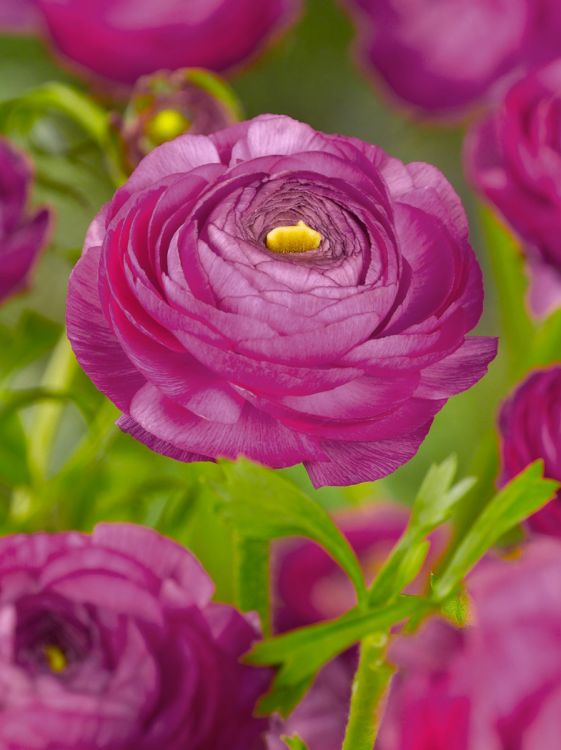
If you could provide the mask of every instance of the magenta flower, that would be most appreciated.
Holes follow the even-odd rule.
[[[359,54],[364,67],[380,76],[386,87],[401,100],[430,115],[456,115],[483,98],[488,98],[504,78],[561,55],[561,5],[553,0],[412,0],[346,0],[356,19],[359,32]]]
[[[35,0],[1,0],[0,5],[0,33],[11,31],[22,33],[33,30],[37,25],[37,17],[36,4]]]
[[[235,750],[260,750],[267,722],[252,718],[255,701],[268,685],[269,672],[240,665],[239,658],[257,636],[253,626],[232,608],[211,603],[212,582],[191,554],[149,529],[123,524],[97,526],[91,537],[75,533],[20,535],[0,540],[0,746],[5,750],[96,750],[100,748],[120,750],[215,750],[226,747]]]
[[[561,198],[558,187],[561,177],[561,61],[557,61],[520,80],[508,91],[499,109],[471,131],[466,144],[466,160],[468,170],[475,185],[502,214],[507,221],[526,243],[532,272],[531,304],[537,314],[542,314],[561,304]]]
[[[0,139],[0,302],[24,287],[39,253],[46,243],[49,220],[49,211],[42,210],[32,215],[27,214],[26,209],[32,178],[32,173],[26,158],[12,147],[7,141]]]
[[[186,461],[246,457],[269,466],[283,468],[303,461],[315,485],[354,483],[385,476],[415,454],[436,414],[450,396],[471,386],[482,377],[497,348],[494,338],[465,338],[482,313],[481,273],[469,245],[465,217],[457,195],[437,170],[425,164],[402,165],[379,149],[353,139],[322,134],[286,117],[264,116],[209,136],[184,136],[153,151],[93,223],[69,287],[67,326],[76,356],[91,379],[124,413],[119,427],[158,452]]]
[[[471,612],[470,624],[461,631],[438,619],[429,621],[416,636],[402,639],[395,647],[393,657],[401,667],[392,688],[377,750],[470,750],[518,748],[524,750],[557,750],[559,746],[559,720],[561,705],[561,600],[558,593],[561,585],[561,548],[559,540],[542,540],[529,545],[517,561],[488,560],[470,577],[468,588]]]
[[[265,45],[272,35],[280,33],[294,21],[300,6],[299,0],[175,0],[36,0],[54,46],[71,61],[105,79],[124,84],[133,84],[140,76],[164,69],[173,70],[184,67],[201,67],[216,71],[227,70],[244,62]]]
[[[500,423],[502,458],[502,469],[499,484],[504,484],[537,459],[543,459],[545,476],[552,479],[561,480],[561,367],[554,367],[549,369],[533,372],[511,395],[503,405],[500,416]],[[529,527],[538,532],[561,536],[561,501],[558,497],[528,520]]]
[[[293,543],[283,543],[275,560],[276,578],[276,627],[280,632],[341,615],[356,604],[354,591],[351,584],[331,558],[318,546],[308,541],[298,541]],[[279,722],[273,727],[269,737],[269,750],[283,750],[282,734],[299,734],[306,742],[310,750],[340,750],[344,737],[353,678],[357,662],[355,649],[330,662],[321,672],[310,690],[285,723]],[[405,529],[409,516],[406,507],[388,504],[377,504],[362,510],[335,514],[335,520],[356,553],[363,568],[366,578],[370,582]],[[410,593],[423,593],[428,583],[429,572],[444,549],[448,535],[441,531],[432,536],[430,553],[424,570],[410,588]]]

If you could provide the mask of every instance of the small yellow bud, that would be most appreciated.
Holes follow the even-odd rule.
[[[322,235],[318,232],[305,224],[302,220],[295,225],[291,226],[280,226],[275,228],[268,233],[266,237],[266,245],[268,249],[274,252],[283,254],[288,253],[303,253],[319,249],[322,239]]]
[[[146,127],[146,133],[152,142],[159,145],[176,138],[189,130],[191,123],[181,112],[173,109],[163,109],[154,116],[148,123]]]
[[[68,661],[66,656],[60,647],[52,645],[48,645],[44,647],[44,654],[51,671],[56,674],[61,674],[68,667]]]

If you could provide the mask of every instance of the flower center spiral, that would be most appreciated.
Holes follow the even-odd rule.
[[[266,236],[266,245],[268,249],[274,252],[283,254],[288,253],[303,253],[313,251],[318,249],[322,240],[322,235],[318,232],[310,227],[301,220],[296,225],[290,226],[279,226],[268,232]]]
[[[58,646],[51,644],[49,644],[44,647],[43,652],[49,668],[54,674],[60,674],[65,671],[68,665],[68,660],[63,650]]]

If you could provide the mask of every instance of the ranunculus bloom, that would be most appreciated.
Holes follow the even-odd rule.
[[[68,58],[82,67],[108,80],[124,84],[133,84],[140,76],[163,69],[173,70],[184,67],[201,67],[217,71],[227,70],[245,61],[266,43],[271,36],[285,29],[294,19],[300,6],[299,0],[192,0],[36,0],[54,45]]]
[[[419,633],[396,644],[392,656],[401,668],[392,688],[377,750],[508,750],[558,750],[561,727],[561,607],[561,546],[558,540],[543,539],[530,544],[515,563],[498,560],[485,561],[469,579],[468,590],[471,602],[470,624],[461,631],[436,618],[425,624]]]
[[[531,294],[532,308],[540,314],[561,303],[561,194],[558,187],[561,182],[561,61],[557,61],[537,71],[518,82],[508,91],[499,109],[471,131],[466,142],[466,163],[473,183],[492,203],[527,244],[534,285]]]
[[[276,576],[275,622],[277,631],[283,631],[339,616],[356,604],[354,591],[348,579],[322,548],[308,541],[282,543],[275,560]],[[310,690],[285,723],[279,722],[269,736],[269,750],[282,750],[281,734],[299,734],[306,742],[310,750],[340,750],[343,741],[351,693],[352,682],[357,662],[354,648],[330,663],[321,671]],[[348,511],[336,513],[335,520],[357,555],[368,581],[372,580],[405,529],[409,516],[405,507],[387,504],[377,504],[359,511]],[[430,553],[424,571],[411,586],[410,593],[421,593],[428,585],[429,571],[444,548],[447,534],[440,532],[432,536]]]
[[[413,457],[446,398],[473,385],[484,373],[497,348],[494,338],[465,338],[482,313],[481,273],[468,242],[467,223],[458,197],[437,169],[423,164],[404,165],[376,147],[348,138],[323,134],[286,117],[268,115],[206,137],[186,135],[153,151],[94,221],[69,286],[68,331],[76,356],[91,379],[124,413],[118,425],[154,450],[184,461],[244,456],[274,468],[304,462],[315,485],[356,483],[381,477]]]
[[[233,124],[239,120],[238,104],[232,91],[218,76],[199,69],[182,69],[171,72],[162,72],[140,78],[133,90],[119,130],[128,162],[133,169],[152,150],[157,146],[187,132],[191,134],[209,134]]]
[[[25,284],[39,253],[46,242],[49,219],[48,210],[42,210],[30,216],[26,211],[32,177],[31,169],[25,157],[11,146],[7,141],[0,139],[0,302],[21,289]]]
[[[490,96],[494,86],[505,77],[561,55],[561,7],[556,0],[403,0],[345,0],[356,16],[359,33],[359,55],[367,69],[375,71],[394,94],[402,100],[428,114],[458,114],[478,100]]]
[[[75,533],[19,535],[0,540],[0,746],[5,750],[205,750],[257,750],[263,747],[261,736],[268,723],[251,716],[257,698],[267,687],[269,672],[244,666],[238,660],[257,635],[251,624],[231,607],[211,603],[213,584],[191,554],[149,529],[123,524],[97,526],[91,537]]]
[[[545,476],[552,479],[561,480],[561,366],[534,372],[523,382],[505,402],[500,413],[500,423],[502,458],[502,467],[500,483],[504,484],[537,459],[543,459]],[[561,499],[558,497],[551,502],[527,521],[533,530],[561,537]]]

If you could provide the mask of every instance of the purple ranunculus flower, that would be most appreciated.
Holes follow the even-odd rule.
[[[552,479],[561,480],[561,367],[558,366],[533,372],[520,384],[503,405],[499,419],[501,437],[502,467],[499,483],[503,485],[537,459],[543,459],[545,476]],[[561,498],[560,495],[528,520],[529,527],[535,531],[561,537]]]
[[[217,76],[201,69],[181,69],[170,72],[161,71],[153,75],[141,77],[134,87],[120,126],[120,134],[128,164],[132,170],[154,148],[185,133],[205,135],[226,128],[239,120],[239,107],[234,94],[224,81]]]
[[[14,149],[7,141],[0,139],[0,302],[24,287],[39,253],[46,243],[50,213],[44,209],[30,216],[26,211],[32,177],[31,169],[24,155]]]
[[[468,625],[460,631],[440,619],[429,620],[413,637],[403,637],[395,644],[391,656],[400,668],[391,690],[386,713],[376,750],[544,750],[558,750],[561,724],[561,543],[557,540],[543,538],[529,544],[517,561],[487,560],[469,577],[470,617]]]
[[[253,717],[254,704],[269,682],[269,672],[240,665],[239,659],[257,636],[252,624],[231,607],[211,603],[212,583],[192,554],[151,530],[128,524],[99,525],[90,536],[74,533],[19,535],[0,540],[0,746],[5,750],[204,750],[261,750],[267,722]]]
[[[275,561],[276,584],[275,621],[276,629],[281,632],[339,616],[356,604],[355,595],[351,584],[331,558],[320,547],[309,541],[296,541],[280,545]],[[319,674],[310,690],[286,722],[273,726],[269,739],[269,750],[282,750],[283,746],[280,737],[284,734],[299,734],[306,742],[310,750],[340,750],[344,737],[353,678],[357,661],[354,648],[328,664]],[[391,549],[406,528],[409,513],[405,507],[392,504],[376,504],[360,510],[340,512],[335,515],[336,522],[357,555],[368,581],[372,580],[386,559]],[[410,588],[409,593],[422,593],[427,587],[430,570],[444,550],[448,536],[447,532],[440,531],[431,537],[431,548],[424,570]]]
[[[322,134],[287,117],[267,115],[208,136],[183,136],[154,150],[92,223],[81,258],[70,281],[67,317],[69,336],[79,362],[96,385],[124,412],[119,427],[157,451],[184,461],[245,457],[275,468],[304,462],[315,486],[358,483],[384,476],[414,456],[436,414],[450,396],[468,388],[482,377],[497,348],[495,339],[465,337],[480,318],[483,297],[480,270],[469,244],[466,220],[459,199],[439,171],[425,164],[404,165],[378,148],[348,137]]]
[[[472,129],[466,142],[466,164],[473,183],[501,213],[526,244],[532,273],[531,306],[537,314],[544,314],[561,303],[561,193],[558,188],[561,181],[561,61],[557,61],[534,72],[512,86],[497,111]]]
[[[200,67],[220,72],[243,63],[266,44],[272,36],[279,33],[293,22],[300,7],[300,0],[179,0],[36,0],[48,33],[58,51],[79,66],[107,80],[128,85],[133,84],[140,76],[164,69],[172,70],[187,67]]]
[[[458,115],[478,101],[491,95],[493,90],[505,78],[561,55],[561,5],[555,0],[396,0],[344,0],[355,15],[359,32],[359,55],[365,68],[380,76],[386,87],[402,101],[429,115]]]

